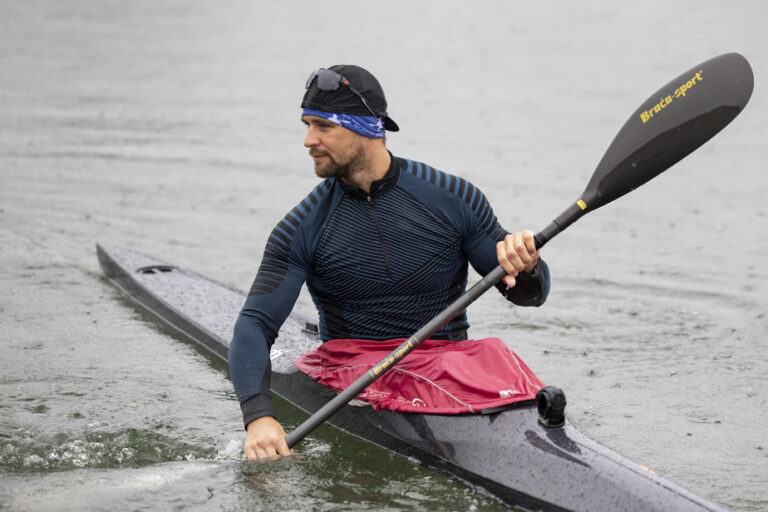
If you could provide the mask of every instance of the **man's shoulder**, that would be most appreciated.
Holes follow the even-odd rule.
[[[402,175],[406,184],[415,187],[426,189],[437,195],[447,197],[460,199],[476,212],[480,209],[481,203],[487,203],[482,191],[467,180],[459,176],[439,170],[425,163],[405,158],[399,157],[400,167]]]
[[[334,179],[330,178],[324,180],[310,191],[303,199],[286,214],[283,220],[298,228],[302,224],[309,219],[315,216],[324,209],[324,203],[332,198],[334,190]]]
[[[495,240],[502,238],[506,232],[499,224],[487,199],[480,189],[464,178],[438,170],[426,164],[399,157],[403,188],[415,190],[420,199],[427,199],[430,205],[435,209],[443,211],[447,217],[465,219],[463,224],[478,227],[484,231]]]
[[[439,170],[427,164],[422,162],[401,157],[396,157],[402,174],[406,178],[418,183],[420,181],[445,189],[447,184],[452,180],[458,179],[456,176]]]
[[[284,215],[282,219],[277,222],[270,236],[270,242],[281,246],[284,252],[288,252],[288,247],[293,246],[296,239],[314,238],[313,234],[319,230],[325,216],[330,209],[328,205],[337,194],[334,179],[326,179],[311,190],[303,199]]]

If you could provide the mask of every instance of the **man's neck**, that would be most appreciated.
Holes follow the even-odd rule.
[[[348,177],[342,179],[346,184],[356,186],[369,194],[372,182],[383,178],[389,170],[391,163],[391,156],[386,147],[377,145],[375,148],[370,149],[367,153],[368,158],[365,166],[353,173]]]

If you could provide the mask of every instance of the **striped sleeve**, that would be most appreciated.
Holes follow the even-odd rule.
[[[269,390],[270,360],[270,349],[282,324],[290,313],[307,278],[310,268],[311,255],[305,254],[307,246],[303,239],[311,235],[311,230],[306,225],[307,217],[326,195],[330,185],[326,181],[316,188],[278,223],[269,236],[258,272],[236,323],[229,351],[230,374],[242,410],[245,425],[262,416],[274,416]]]
[[[292,263],[291,247],[299,227],[309,213],[327,194],[329,183],[327,181],[317,187],[279,222],[272,231],[268,239],[257,275],[249,292],[249,296],[270,294],[276,291],[283,283]],[[305,255],[307,260],[311,261],[311,255]]]

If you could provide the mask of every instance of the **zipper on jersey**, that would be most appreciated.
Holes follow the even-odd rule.
[[[374,220],[381,244],[386,272],[387,272],[387,277],[391,279],[392,276],[388,259],[386,247],[384,242],[383,235],[380,225],[378,217],[374,206],[373,201],[370,195],[368,195],[367,200]]]

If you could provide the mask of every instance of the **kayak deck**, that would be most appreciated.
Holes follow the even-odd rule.
[[[531,403],[524,403],[491,413],[453,416],[375,411],[371,406],[347,405],[328,421],[341,429],[387,449],[418,460],[425,465],[445,471],[474,486],[478,486],[508,504],[528,510],[639,511],[718,511],[724,509],[663,478],[587,437],[568,420],[562,428],[547,428],[539,424],[537,407]],[[245,299],[244,293],[194,273],[128,249],[98,244],[97,254],[105,274],[134,301],[163,321],[225,360],[234,324]],[[304,329],[304,321],[292,314],[284,324],[271,351],[272,369],[271,385],[273,392],[308,413],[315,412],[337,394],[295,369],[294,362],[299,355],[321,343],[317,335]]]

